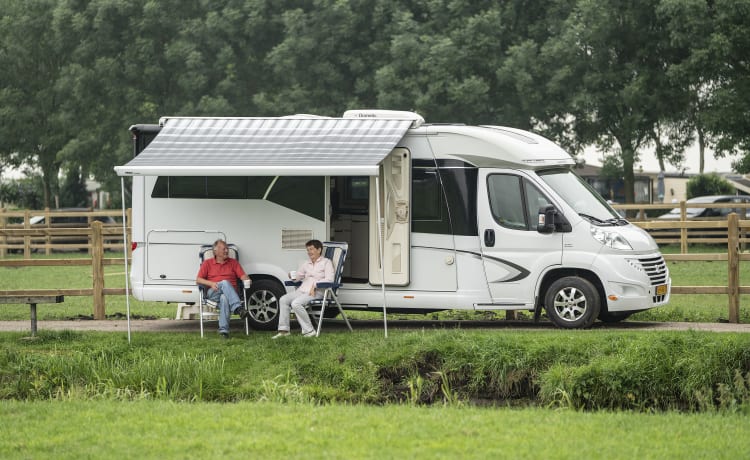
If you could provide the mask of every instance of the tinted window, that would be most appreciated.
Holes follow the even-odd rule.
[[[437,171],[436,169],[415,169],[413,170],[412,183],[412,197],[413,220],[440,221],[443,217],[442,194]]]
[[[522,230],[530,230],[535,228],[537,215],[540,207],[550,204],[549,200],[535,185],[519,176],[496,174],[488,177],[488,190],[490,206],[494,220],[499,224],[505,227]]]
[[[488,177],[488,188],[490,207],[494,220],[499,224],[506,227],[525,230],[527,226],[522,198],[521,179],[520,177],[508,175],[493,175]]]
[[[155,198],[184,198],[263,199],[275,177],[261,176],[252,176],[248,177],[240,176],[225,177],[209,176],[183,176],[179,177],[158,177],[151,196]],[[324,220],[324,177],[287,177],[279,176],[268,194],[268,200],[320,220]]]
[[[298,177],[284,176],[280,176],[269,193],[268,200],[320,220],[324,220],[325,201],[324,186],[325,182],[323,177],[310,177],[304,176]]]

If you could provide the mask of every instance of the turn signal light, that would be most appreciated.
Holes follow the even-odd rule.
[[[619,298],[615,295],[610,295],[609,294],[608,299],[612,301],[617,301],[618,299]]]

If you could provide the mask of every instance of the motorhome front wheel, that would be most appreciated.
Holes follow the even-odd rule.
[[[600,298],[598,292],[591,282],[583,278],[572,276],[568,276],[557,280],[550,285],[545,298],[545,307],[548,316],[553,323],[559,327],[566,328],[589,328],[599,315],[600,307]]]

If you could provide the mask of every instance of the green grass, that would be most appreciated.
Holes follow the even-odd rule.
[[[271,458],[378,458],[534,458],[681,459],[685,458],[732,459],[745,458],[750,447],[747,434],[750,429],[750,418],[737,415],[718,415],[603,413],[583,413],[566,411],[439,407],[419,408],[403,406],[367,407],[363,406],[260,403],[217,404],[205,403],[83,401],[25,402],[0,401],[0,451],[6,459],[39,458],[73,459],[86,458]]]

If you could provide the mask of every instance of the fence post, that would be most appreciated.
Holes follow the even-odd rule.
[[[687,229],[684,223],[687,219],[686,210],[686,203],[684,200],[680,202],[680,220],[683,224],[680,230],[680,236],[681,254],[687,254]]]
[[[31,250],[30,246],[31,242],[31,235],[24,235],[24,241],[23,245],[24,259],[31,259]],[[30,213],[27,209],[24,214],[24,229],[30,229]]]
[[[105,320],[104,289],[103,257],[104,255],[102,229],[102,222],[96,221],[91,224],[91,247],[92,267],[93,289],[94,319],[99,320]]]
[[[740,298],[739,293],[739,219],[737,214],[733,212],[728,215],[728,297],[729,319],[729,323],[739,323],[739,302]]]
[[[5,209],[0,207],[0,229],[5,229],[6,227],[7,218],[5,215]],[[7,252],[7,248],[3,247],[4,248],[0,248],[0,259],[4,259]],[[0,237],[0,244],[7,244],[7,237],[4,235]]]

